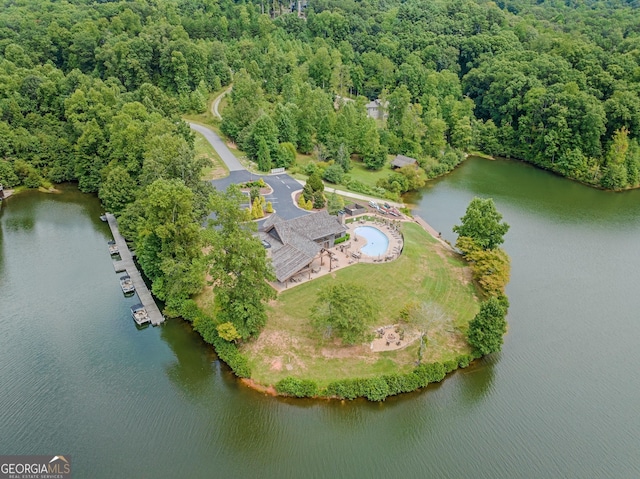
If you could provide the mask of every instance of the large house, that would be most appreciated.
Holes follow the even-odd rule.
[[[388,102],[383,102],[379,99],[375,99],[365,105],[367,111],[367,115],[372,118],[376,119],[380,119],[388,117],[387,110],[388,106]]]
[[[275,274],[278,281],[283,283],[302,271],[308,269],[316,258],[325,250],[334,246],[335,239],[346,235],[347,228],[335,217],[323,211],[288,220],[282,218],[274,214],[265,221],[259,234],[265,246],[269,246],[271,259]]]

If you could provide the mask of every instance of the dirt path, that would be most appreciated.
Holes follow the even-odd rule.
[[[216,98],[212,104],[211,111],[212,114],[219,119],[222,119],[221,115],[219,112],[219,106],[220,102],[225,95],[226,95],[232,90],[233,86],[231,85],[217,97]]]

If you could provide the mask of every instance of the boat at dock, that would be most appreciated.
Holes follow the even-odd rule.
[[[108,242],[109,250],[110,255],[115,255],[119,254],[119,250],[117,245],[115,241],[114,242],[113,240]]]
[[[117,255],[121,258],[113,262],[115,271],[129,277],[140,302],[140,303],[131,308],[131,313],[133,318],[139,326],[145,323],[150,323],[154,326],[162,324],[165,319],[154,300],[152,295],[145,283],[139,270],[133,259],[133,255],[119,231],[116,218],[111,213],[106,213],[107,221],[112,232],[114,240],[109,242],[110,251],[113,255]]]
[[[125,275],[120,277],[120,285],[124,294],[128,294],[136,292],[135,291],[135,287],[132,280],[129,275]]]
[[[137,304],[131,307],[132,317],[137,324],[140,325],[151,321],[145,308],[142,304]]]

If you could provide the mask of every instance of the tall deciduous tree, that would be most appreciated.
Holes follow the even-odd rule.
[[[416,328],[420,334],[420,346],[418,354],[418,362],[421,362],[423,355],[428,343],[429,332],[439,324],[450,321],[444,310],[439,304],[432,302],[413,302],[406,305],[401,311],[401,318],[408,323]]]
[[[468,206],[465,214],[461,219],[462,224],[453,226],[453,231],[461,237],[467,237],[472,238],[475,243],[483,249],[493,249],[504,242],[504,236],[509,229],[509,225],[502,221],[502,216],[496,209],[493,199],[489,198],[488,199],[474,198]]]
[[[218,312],[215,322],[222,323],[229,322],[233,324],[241,338],[245,339],[258,333],[266,322],[265,302],[275,297],[275,291],[267,282],[275,279],[270,266],[267,261],[265,250],[260,241],[255,235],[256,226],[247,215],[247,211],[240,207],[245,197],[235,185],[228,188],[226,193],[215,191],[211,198],[211,209],[215,216],[206,230],[205,240],[210,249],[207,257],[208,271],[211,278]]]
[[[135,199],[135,192],[137,185],[123,166],[116,166],[108,172],[105,180],[100,187],[98,195],[106,210],[115,214],[118,214],[123,211],[125,207]]]
[[[370,324],[375,317],[376,309],[375,293],[371,290],[358,285],[345,283],[330,283],[319,292],[315,305],[310,309],[315,326],[325,331],[329,338],[334,334],[341,338],[346,344],[354,344],[365,341],[370,334],[369,329]]]
[[[479,312],[470,323],[467,338],[470,344],[484,355],[500,351],[503,341],[503,337],[507,328],[507,324],[505,319],[506,311],[504,306],[497,297],[490,297],[488,300],[481,303]]]
[[[503,295],[507,284],[510,278],[510,259],[506,252],[500,248],[490,249],[486,250],[477,245],[472,238],[461,236],[456,243],[457,247],[462,251],[466,258],[471,264],[474,279],[478,282],[485,292],[495,296]]]
[[[137,200],[126,208],[121,218],[121,228],[126,237],[133,237],[138,259],[145,273],[153,281],[153,293],[163,300],[181,300],[201,290],[204,279],[202,256],[201,227],[194,211],[194,194],[180,179],[158,179],[142,190]]]

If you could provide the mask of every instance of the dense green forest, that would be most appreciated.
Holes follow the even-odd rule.
[[[212,229],[203,237],[197,228],[212,209],[234,199],[211,199],[211,187],[199,180],[203,165],[194,158],[194,137],[179,115],[205,111],[210,94],[234,84],[219,128],[264,169],[294,165],[297,154],[312,153],[315,160],[304,171],[356,190],[392,198],[454,168],[471,151],[521,159],[593,186],[616,189],[640,186],[640,20],[638,1],[579,1],[389,0],[309,0],[300,16],[292,4],[220,0],[90,1],[4,0],[0,12],[0,182],[6,187],[21,185],[32,188],[74,180],[82,191],[97,193],[107,209],[120,216],[124,232],[135,241],[145,273],[154,281],[154,293],[171,305],[198,291],[216,259],[204,257],[202,251],[225,241]],[[421,168],[390,173],[373,188],[348,178],[355,161],[373,170],[384,168],[393,153],[416,157]],[[257,326],[246,323],[249,316],[264,318],[264,310],[253,310],[262,298],[254,298],[228,317],[242,337],[255,333]],[[379,99],[380,118],[368,116],[366,104]],[[239,243],[245,253],[261,256],[252,244]],[[221,248],[231,255],[234,244]]]
[[[309,153],[347,174],[352,160],[362,161],[369,169],[383,168],[390,153],[416,157],[427,176],[434,177],[451,169],[463,159],[463,150],[518,158],[592,185],[618,189],[640,185],[640,18],[637,1],[533,2],[522,0],[494,2],[465,0],[425,2],[421,0],[393,1],[311,0],[299,17],[291,4],[238,3],[227,0],[182,0],[114,2],[24,0],[4,3],[0,16],[0,181],[9,186],[75,180],[83,191],[98,192],[108,208],[117,212],[134,198],[122,184],[147,185],[156,177],[173,177],[181,167],[172,164],[192,161],[192,136],[177,116],[184,111],[204,111],[208,94],[234,82],[230,105],[225,109],[222,130],[256,160],[261,169],[292,164],[296,151]],[[378,186],[396,195],[416,185],[396,173]],[[386,116],[378,121],[366,115],[365,103],[380,98]],[[340,171],[334,167],[327,178],[340,182]]]

